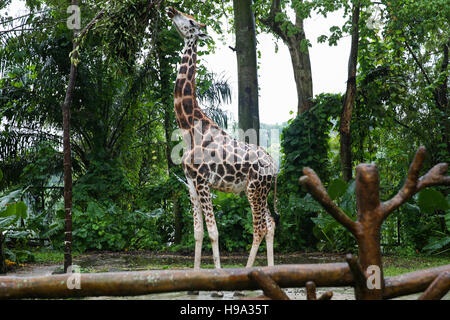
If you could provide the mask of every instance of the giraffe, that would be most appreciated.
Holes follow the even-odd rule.
[[[195,88],[195,81],[197,54],[197,39],[203,40],[208,38],[205,32],[206,25],[196,22],[193,17],[169,7],[168,14],[185,43],[181,63],[175,84],[174,93],[174,106],[177,122],[182,132],[182,136],[188,147],[184,151],[182,158],[182,165],[188,185],[193,212],[195,246],[194,269],[200,269],[202,244],[204,232],[203,225],[203,217],[206,223],[208,234],[211,241],[215,268],[221,268],[219,252],[218,232],[211,200],[211,189],[238,194],[245,190],[252,211],[253,225],[253,241],[246,267],[252,267],[261,241],[266,237],[267,251],[267,261],[269,266],[274,266],[273,247],[273,241],[276,222],[279,216],[276,210],[276,189],[277,167],[275,161],[263,148],[233,139],[202,111],[197,102]],[[273,180],[275,180],[274,202],[275,220],[271,215],[267,202],[267,197]]]

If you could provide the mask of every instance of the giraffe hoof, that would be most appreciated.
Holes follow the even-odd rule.
[[[235,291],[233,295],[233,297],[243,297],[247,295],[243,292],[241,291]]]
[[[199,291],[189,291],[188,290],[187,295],[199,295]]]
[[[224,295],[223,292],[219,291],[216,291],[211,293],[211,297],[218,298],[223,298]]]

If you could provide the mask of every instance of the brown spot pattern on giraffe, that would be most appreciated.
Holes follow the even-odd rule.
[[[179,71],[179,74],[186,74],[187,70],[187,66],[183,65],[183,67],[182,65]]]
[[[188,75],[187,76],[189,80],[192,80],[195,70],[195,66],[191,66],[188,72]]]

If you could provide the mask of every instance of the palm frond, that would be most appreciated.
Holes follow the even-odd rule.
[[[204,112],[222,128],[228,128],[228,119],[229,117],[228,113],[220,108],[221,105],[231,103],[232,99],[231,88],[228,81],[223,74],[218,74],[211,72],[199,76],[199,84],[197,92],[197,96],[200,103],[203,107]]]

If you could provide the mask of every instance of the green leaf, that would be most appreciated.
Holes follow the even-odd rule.
[[[25,203],[21,201],[20,202],[14,203],[7,205],[6,209],[0,212],[0,217],[9,217],[11,216],[22,217],[24,220],[27,216],[27,207]]]
[[[428,213],[432,213],[436,210],[448,210],[449,206],[447,201],[441,192],[431,188],[425,189],[420,192],[418,198],[418,204],[421,210],[422,211]]]
[[[450,244],[450,236],[439,239],[435,239],[431,240],[429,244],[423,248],[426,251],[436,251],[441,249]]]
[[[7,207],[2,211],[0,213],[0,217],[6,217],[15,216],[16,214],[16,208],[15,203],[5,206]]]
[[[16,215],[22,217],[20,218],[26,219],[27,217],[27,206],[24,202],[20,201],[15,204],[16,210]]]
[[[332,200],[334,200],[340,197],[345,194],[346,190],[347,190],[348,186],[347,182],[341,179],[336,179],[332,181],[331,181],[328,187],[328,193],[330,196]]]

